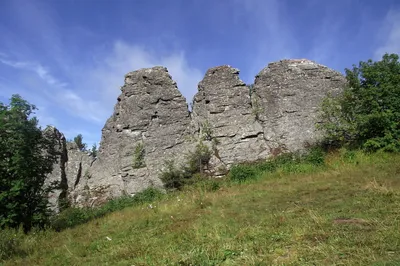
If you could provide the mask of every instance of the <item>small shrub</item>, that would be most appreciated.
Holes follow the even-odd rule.
[[[56,231],[60,231],[64,229],[73,227],[77,225],[85,223],[90,220],[91,216],[90,211],[91,213],[91,210],[87,208],[76,208],[73,207],[66,209],[52,219],[51,223],[51,227]]]
[[[96,158],[97,157],[97,153],[98,151],[96,143],[95,142],[92,146],[91,150],[91,154],[93,158]]]
[[[212,154],[211,150],[201,141],[196,145],[196,149],[192,152],[189,153],[186,157],[186,163],[184,169],[185,177],[188,178],[192,177],[194,174],[199,173],[203,173],[204,171],[204,167],[207,166],[211,158]]]
[[[312,147],[304,157],[304,161],[312,164],[318,166],[324,165],[326,153],[325,152],[322,148],[318,147]]]
[[[136,169],[140,168],[145,167],[144,157],[145,155],[145,151],[143,143],[140,142],[135,146],[133,162],[133,168]]]
[[[83,138],[82,134],[78,134],[75,138],[74,136],[74,141],[78,147],[80,149],[78,150],[84,151],[86,150],[87,144],[83,142]]]
[[[160,178],[164,184],[164,187],[168,189],[180,189],[184,186],[185,182],[184,172],[176,167],[175,162],[172,160],[166,160],[164,163],[164,169],[161,173]]]
[[[213,138],[213,134],[211,126],[208,120],[207,120],[203,123],[202,124],[201,128],[202,134],[202,140],[206,140],[211,141]]]
[[[257,173],[256,167],[255,167],[252,165],[246,165],[242,164],[244,165],[236,165],[231,168],[229,175],[231,180],[238,182],[243,182],[249,179],[253,179],[256,177]]]
[[[173,160],[168,160],[164,161],[164,170],[160,173],[160,178],[163,182],[165,188],[172,190],[176,189],[180,190],[186,185],[194,182],[193,177],[197,174],[203,174],[206,166],[208,166],[212,153],[208,146],[201,141],[196,145],[196,149],[186,155],[185,160],[184,166],[180,169],[178,169]]]
[[[159,190],[155,188],[151,187],[150,187],[138,193],[133,196],[134,203],[139,204],[147,203],[162,199],[163,198],[165,194],[163,193]]]

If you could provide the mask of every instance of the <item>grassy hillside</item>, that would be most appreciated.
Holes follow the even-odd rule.
[[[324,166],[315,166],[305,163],[289,167],[281,167],[277,171],[258,174],[256,178],[240,184],[226,181],[199,184],[182,192],[172,193],[163,199],[153,203],[124,209],[107,216],[59,233],[50,231],[33,233],[26,236],[17,233],[19,254],[4,262],[4,265],[400,265],[400,155],[379,153],[371,155],[359,153],[330,154],[326,159]]]

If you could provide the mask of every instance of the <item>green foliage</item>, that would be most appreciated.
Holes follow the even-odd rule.
[[[395,54],[385,54],[381,61],[373,62],[371,59],[366,62],[360,62],[358,67],[353,66],[353,69],[346,69],[346,77],[349,85],[342,94],[336,97],[329,96],[324,101],[322,105],[321,122],[317,127],[325,133],[326,138],[329,143],[340,146],[345,145],[353,147],[360,147],[368,151],[372,151],[383,150],[393,152],[400,151],[400,97],[400,67],[399,56]]]
[[[95,143],[92,145],[91,152],[92,157],[96,158],[97,156],[97,152],[98,152],[96,143]]]
[[[126,196],[115,199],[109,201],[101,207],[93,208],[69,208],[63,211],[52,219],[51,224],[51,228],[57,231],[63,230],[67,228],[71,228],[81,224],[85,223],[94,219],[102,217],[109,213],[121,210],[127,207],[140,205],[145,203],[149,203],[154,201],[159,200],[164,197],[163,193],[157,189],[152,187],[138,193],[133,196]]]
[[[251,165],[250,165],[241,164],[233,166],[230,170],[230,179],[233,181],[239,182],[243,182],[246,180],[252,179],[256,177],[257,173],[258,173],[257,168]]]
[[[317,147],[310,148],[307,153],[307,154],[304,155],[303,159],[304,161],[312,164],[318,166],[324,165],[326,153],[322,147],[316,146]]]
[[[267,173],[271,173],[279,171],[279,170],[286,173],[295,173],[308,172],[312,169],[316,169],[325,165],[325,160],[326,154],[324,150],[317,146],[309,149],[306,153],[302,154],[296,153],[285,153],[266,161],[263,161],[250,164],[241,164],[235,165],[230,169],[229,176],[232,181],[241,183],[251,179],[255,179]]]
[[[184,171],[186,176],[190,177],[197,173],[203,173],[205,168],[208,164],[211,158],[212,153],[208,146],[206,145],[201,141],[196,145],[195,151],[189,152],[186,156],[186,163],[184,167]]]
[[[165,160],[164,163],[163,171],[161,173],[160,178],[163,182],[165,188],[168,189],[181,189],[185,184],[185,174],[183,170],[182,169],[178,169],[174,161],[175,160]]]
[[[38,126],[38,120],[31,116],[37,108],[24,100],[18,95],[13,95],[9,105],[0,104],[0,228],[10,227],[16,228],[22,225],[26,233],[34,226],[43,228],[47,222],[50,214],[47,207],[48,203],[47,195],[53,186],[44,186],[46,177],[51,172],[56,159],[55,155],[53,139],[47,138]]]
[[[190,180],[194,175],[199,173],[202,174],[207,166],[211,158],[212,153],[208,146],[201,141],[196,145],[195,150],[188,153],[185,157],[185,161],[182,168],[178,168],[173,160],[166,160],[164,163],[164,169],[161,174],[160,177],[164,184],[165,188],[170,189],[182,189],[184,185],[185,185],[191,182]]]
[[[212,134],[213,134],[212,128],[211,125],[207,119],[204,123],[202,123],[201,129],[202,133],[201,140],[206,140],[211,141],[213,138]]]
[[[74,136],[74,141],[78,147],[80,149],[78,150],[84,151],[86,150],[87,144],[85,143],[83,143],[83,138],[82,134],[78,134],[75,138]]]
[[[136,169],[141,168],[146,166],[145,163],[144,158],[145,154],[145,150],[144,146],[142,142],[139,142],[135,147],[133,158],[133,168]]]

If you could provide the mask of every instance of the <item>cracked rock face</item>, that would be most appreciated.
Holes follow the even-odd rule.
[[[202,132],[209,130],[215,148],[214,155],[220,160],[223,165],[229,166],[234,163],[259,160],[266,157],[267,148],[263,136],[263,129],[253,113],[249,87],[239,78],[239,70],[228,66],[220,66],[208,70],[203,80],[199,83],[198,92],[194,97],[193,106],[193,119]]]
[[[93,165],[91,172],[93,176],[88,183],[89,188],[102,187],[109,192],[112,197],[124,194],[130,195],[140,191],[150,186],[163,187],[158,177],[161,167],[165,159],[179,158],[185,148],[184,144],[190,122],[190,116],[185,98],[180,92],[165,67],[153,67],[128,73],[125,77],[125,84],[121,89],[121,94],[115,107],[113,116],[108,119],[103,129],[103,133],[97,160]],[[141,146],[141,156],[138,156],[138,150]],[[141,157],[141,162],[137,162],[138,157]]]
[[[329,93],[335,94],[341,91],[346,83],[345,78],[339,73],[312,61],[303,59],[304,60],[284,60],[270,64],[265,68],[256,76],[252,98],[253,105],[257,111],[257,118],[260,122],[264,130],[264,137],[273,154],[282,151],[295,151],[304,149],[305,145],[315,143],[320,137],[315,129],[315,125],[318,109],[324,97]]]
[[[283,152],[304,150],[307,145],[315,143],[320,137],[315,129],[316,117],[321,102],[327,93],[336,94],[344,88],[346,81],[341,74],[317,63],[305,60],[284,60],[270,64],[258,74],[251,89],[239,77],[239,70],[226,65],[209,69],[198,86],[198,91],[193,100],[193,111],[189,113],[186,101],[165,67],[156,67],[138,70],[127,74],[113,114],[107,121],[102,131],[102,138],[97,159],[85,157],[80,151],[65,144],[65,138],[56,134],[60,144],[60,161],[50,178],[58,178],[67,184],[68,199],[78,206],[91,206],[103,203],[108,199],[124,195],[132,195],[150,186],[162,187],[159,175],[165,160],[173,159],[178,165],[184,162],[185,155],[194,148],[201,139],[214,153],[207,171],[219,176],[219,168],[229,168],[232,164],[259,160],[271,157]]]
[[[75,197],[82,193],[87,178],[84,173],[87,172],[93,161],[94,160],[92,156],[86,152],[80,151],[75,143],[67,142],[64,135],[54,127],[47,127],[44,132],[47,137],[53,139],[55,144],[55,149],[57,157],[57,161],[53,168],[53,170],[46,180],[46,184],[50,184],[54,181],[59,182],[59,189],[53,191],[49,194],[50,206],[51,209],[57,212],[59,209],[59,203],[62,201],[67,201],[75,204]]]

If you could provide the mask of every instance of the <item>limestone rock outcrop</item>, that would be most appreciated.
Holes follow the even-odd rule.
[[[208,127],[207,129],[210,133],[210,139],[215,142],[214,154],[221,163],[229,167],[233,163],[249,161],[253,161],[267,157],[268,151],[263,138],[263,129],[253,112],[250,94],[250,89],[239,77],[239,70],[228,66],[220,66],[208,70],[203,80],[199,83],[198,92],[194,97],[193,106],[193,119],[200,128]]]
[[[315,143],[320,137],[315,128],[318,108],[323,98],[329,93],[335,94],[341,91],[347,82],[340,73],[309,60],[284,60],[270,64],[257,75],[253,85],[247,86],[239,77],[239,70],[226,65],[209,69],[198,86],[198,91],[193,100],[192,110],[190,112],[186,102],[166,68],[160,66],[134,71],[127,74],[113,114],[107,121],[103,129],[97,160],[89,160],[73,148],[67,149],[60,135],[60,158],[69,158],[51,175],[64,181],[63,172],[66,172],[69,198],[75,205],[98,205],[109,199],[123,195],[132,195],[150,186],[163,187],[159,177],[165,160],[172,159],[179,164],[184,162],[185,155],[192,150],[200,140],[210,147],[213,153],[208,172],[215,175],[221,174],[220,169],[228,169],[232,164],[269,158],[283,152],[304,150],[307,145]]]
[[[150,186],[163,187],[158,177],[164,159],[171,158],[181,159],[185,149],[185,139],[189,135],[190,115],[186,101],[177,88],[177,84],[173,81],[166,68],[162,67],[154,67],[128,73],[125,77],[125,84],[121,89],[121,94],[115,107],[114,113],[107,121],[103,131],[98,157],[91,171],[93,177],[88,181],[88,186],[95,189],[100,187],[113,197],[125,194],[131,195]],[[100,201],[104,201],[101,196],[101,191],[97,196]],[[134,162],[139,159],[143,162]]]
[[[50,185],[53,181],[58,183],[58,188],[49,194],[50,208],[57,212],[60,204],[70,203],[74,204],[80,201],[80,198],[84,192],[88,177],[88,170],[95,159],[90,153],[81,151],[74,142],[67,142],[65,137],[57,128],[48,126],[43,133],[55,142],[55,149],[57,161],[53,167],[53,171],[48,177],[46,181],[46,185]]]
[[[284,151],[294,151],[304,149],[305,145],[312,144],[320,137],[315,129],[316,118],[318,110],[323,98],[329,93],[336,94],[340,92],[346,83],[345,78],[341,74],[326,67],[309,60],[304,59],[300,60],[284,60],[270,64],[257,75],[255,81],[252,96],[252,101],[253,107],[257,116],[257,120],[261,123],[264,130],[264,138],[270,148],[270,153],[278,153]]]

